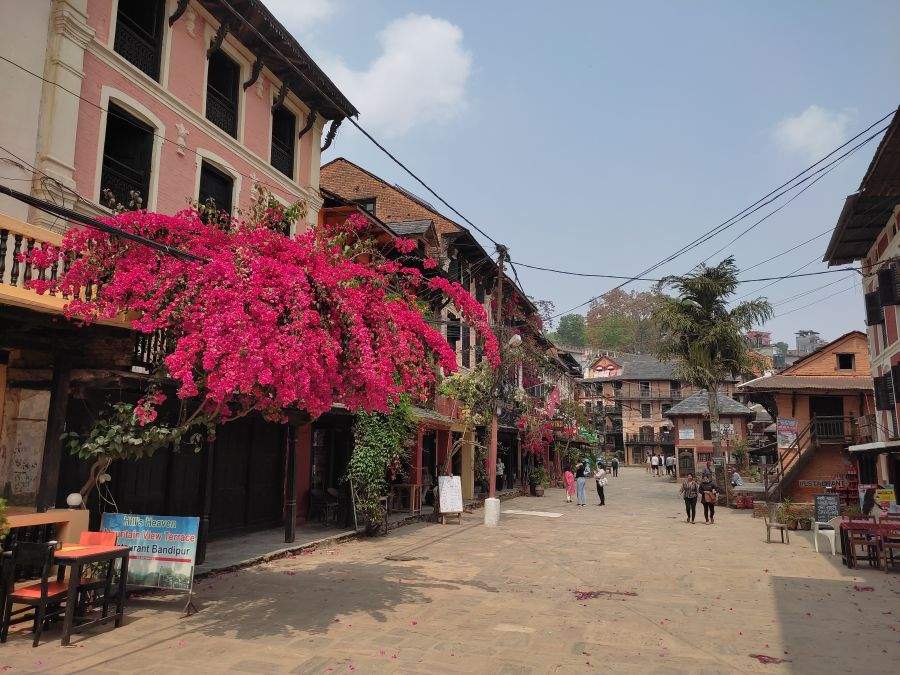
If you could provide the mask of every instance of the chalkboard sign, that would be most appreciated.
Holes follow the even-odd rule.
[[[462,513],[463,509],[463,505],[460,476],[438,476],[439,492],[439,512],[442,514],[451,514]]]
[[[827,522],[831,519],[840,516],[840,499],[838,494],[820,494],[815,496],[815,521],[822,523]]]

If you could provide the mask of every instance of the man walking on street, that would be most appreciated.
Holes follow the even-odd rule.
[[[617,477],[618,475],[619,462],[618,457],[613,457],[611,464],[612,469],[613,477]]]

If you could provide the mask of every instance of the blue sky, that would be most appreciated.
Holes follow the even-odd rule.
[[[360,120],[472,221],[509,246],[513,260],[586,272],[635,274],[748,205],[898,105],[896,75],[900,62],[900,2],[886,2],[431,2],[327,0],[267,0],[270,6],[362,112]],[[860,149],[798,199],[730,247],[741,267],[749,266],[834,226],[844,197],[856,190],[877,141]],[[783,281],[763,290],[780,313],[767,328],[790,343],[796,329],[815,329],[828,339],[863,325],[862,302],[852,277],[825,276]],[[527,293],[567,309],[605,291],[614,283],[518,269]],[[323,161],[342,155],[423,194],[399,168],[345,124]],[[823,254],[828,236],[751,272],[754,277],[784,274]],[[754,220],[748,220],[661,269],[665,273],[682,273],[720,247]],[[790,302],[781,301],[833,281],[832,285]],[[840,294],[808,308],[791,311],[836,292]],[[803,271],[826,269],[817,261]],[[763,284],[747,284],[743,293]]]

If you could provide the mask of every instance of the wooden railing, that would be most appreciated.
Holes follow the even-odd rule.
[[[0,303],[50,313],[61,313],[70,298],[50,292],[39,294],[27,286],[32,279],[54,281],[67,268],[68,262],[61,257],[48,269],[36,269],[31,263],[19,259],[43,243],[58,246],[63,242],[61,234],[0,214]],[[124,318],[100,322],[108,325],[127,326],[129,322]],[[97,288],[89,287],[82,292],[82,298],[92,297],[96,292]]]

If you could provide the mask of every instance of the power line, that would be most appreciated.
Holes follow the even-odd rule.
[[[791,302],[795,300],[836,284],[846,280],[852,277],[852,275],[848,275],[831,282],[807,290],[773,303],[772,306],[775,307]]]
[[[822,302],[845,292],[858,288],[857,284],[855,283],[849,287],[845,288],[802,306],[774,315],[775,318],[781,317],[807,308]]]
[[[813,178],[817,174],[848,155],[883,132],[887,127],[882,128],[858,145],[837,158],[827,165],[818,169],[814,173],[793,185],[799,178],[866,133],[896,112],[892,111],[875,122],[778,187],[771,191],[766,195],[719,225],[709,230],[667,257],[613,288],[578,305],[555,315],[551,319],[556,318],[585,306],[596,300],[606,293],[620,288],[680,256],[698,245],[724,231],[749,215]],[[788,185],[792,186],[779,193],[781,189]],[[767,199],[774,194],[773,198]]]
[[[237,19],[247,26],[270,49],[281,58],[284,63],[340,111],[350,123],[360,131],[363,135],[433,196],[474,229],[485,237],[495,245],[501,245],[496,240],[475,224],[448,202],[366,130],[306,74],[289,59],[264,36],[243,14],[238,11],[226,0],[221,0],[221,4]]]
[[[754,269],[765,264],[796,250],[801,247],[824,236],[833,232],[835,228],[828,228],[828,229],[796,245],[764,260],[743,269],[744,272]]]

